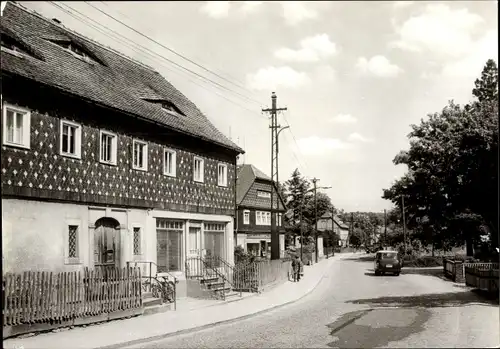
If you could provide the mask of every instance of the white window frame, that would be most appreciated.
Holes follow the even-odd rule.
[[[257,191],[257,196],[261,198],[270,199],[271,197],[271,193],[270,191],[258,190]]]
[[[82,128],[80,124],[68,120],[62,119],[60,121],[60,130],[59,134],[60,140],[60,155],[67,157],[75,158],[77,159],[81,159],[81,138]],[[65,125],[75,128],[75,140],[74,138],[75,146],[75,154],[64,152],[63,149],[63,129]]]
[[[256,225],[270,226],[271,224],[270,217],[271,219],[271,213],[266,211],[256,211]]]
[[[13,105],[12,104],[4,103],[2,107],[2,112],[3,144],[6,145],[26,149],[30,149],[30,139],[31,131],[30,133],[31,121],[31,113],[29,109],[24,108]],[[7,109],[15,112],[23,114],[23,118],[22,137],[23,138],[22,143],[10,142],[7,138]]]
[[[277,226],[281,226],[282,224],[282,215],[281,213],[277,213]]]
[[[137,224],[132,224],[131,228],[132,236],[132,254],[134,257],[137,256],[142,256],[144,251],[143,250],[144,245],[142,239],[143,241],[143,231],[144,231],[141,225]],[[139,229],[139,253],[137,254],[135,253],[134,248],[134,240],[135,229]]]
[[[164,148],[163,157],[163,174],[167,176],[174,177],[176,177],[176,151],[173,150],[168,148]],[[166,164],[167,166],[166,160],[166,156],[165,158],[166,153],[168,153],[172,154],[172,171],[171,173],[167,172],[167,171]]]
[[[117,134],[114,133],[109,131],[104,130],[100,130],[99,137],[99,159],[101,163],[111,165],[115,165],[116,167],[117,161],[117,144],[118,138]],[[102,136],[103,134],[112,137],[111,156],[111,161],[106,161],[102,159]]]
[[[143,171],[147,171],[148,167],[148,146],[147,142],[137,139],[133,139],[132,146],[132,161],[133,169]],[[140,167],[136,165],[135,149],[136,144],[142,145],[144,147],[143,150],[143,165],[144,166]]]
[[[228,178],[227,165],[222,163],[218,163],[217,170],[218,186],[225,187],[227,187],[228,182]],[[223,174],[221,179],[220,173],[222,168],[223,170]]]
[[[195,156],[193,160],[193,180],[196,182],[203,183],[204,181],[204,159],[200,157]],[[200,177],[202,178],[197,178],[196,175],[196,162],[199,161],[200,163],[201,170],[200,171]]]
[[[64,243],[64,254],[65,264],[82,264],[82,255],[83,257],[81,239],[83,235],[83,226],[81,220],[75,219],[66,219],[65,221],[63,234],[64,238],[63,237]],[[77,226],[77,239],[76,243],[77,257],[69,257],[69,226]]]
[[[243,213],[243,224],[248,224],[246,225],[250,224],[250,210],[244,210]]]

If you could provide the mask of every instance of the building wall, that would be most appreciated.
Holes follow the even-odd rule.
[[[5,272],[19,272],[28,270],[51,271],[57,272],[64,271],[76,271],[81,269],[85,266],[89,266],[91,250],[89,246],[89,218],[87,205],[49,203],[34,201],[11,199],[2,199],[2,235],[3,267]],[[65,260],[67,253],[65,248],[67,243],[66,239],[68,224],[79,224],[79,249],[80,263],[70,264]]]
[[[264,191],[271,192],[272,188],[273,196],[273,200],[274,208],[284,212],[285,209],[282,202],[278,199],[278,195],[276,189],[272,186],[270,182],[258,179],[255,180],[243,199],[240,205],[242,206],[249,207],[266,209],[270,209],[271,203],[271,199],[258,196],[257,193],[259,191]]]
[[[238,228],[238,232],[253,232],[257,233],[266,232],[270,232],[271,228],[271,225],[256,225],[256,211],[260,211],[269,212],[271,208],[265,209],[247,208],[243,207],[239,207],[237,211]],[[250,211],[250,217],[249,224],[244,224],[244,211]],[[276,224],[278,231],[282,232],[284,231],[283,224],[283,219],[284,212],[280,212],[282,215],[282,225],[280,226],[278,225],[278,221],[276,218]]]
[[[215,145],[183,135],[137,120],[130,116],[103,109],[74,98],[53,92],[50,88],[37,89],[37,95],[23,92],[37,85],[17,85],[7,79],[2,90],[2,102],[26,108],[31,111],[30,150],[2,145],[2,196],[25,197],[34,197],[78,203],[165,209],[167,210],[230,215],[234,214],[236,154]],[[81,160],[60,155],[60,119],[73,121],[82,125]],[[99,163],[99,132],[102,128],[118,135],[117,166]],[[135,137],[148,143],[148,171],[132,169],[132,141]],[[163,175],[163,147],[171,148],[177,152],[176,178]],[[204,184],[193,181],[193,156],[201,156],[204,160]],[[227,187],[217,186],[217,163],[227,164]]]

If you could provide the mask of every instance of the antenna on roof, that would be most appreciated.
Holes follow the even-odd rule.
[[[229,138],[232,142],[231,131],[231,126],[229,126]]]
[[[61,21],[56,18],[52,18],[52,21],[57,22],[55,23],[61,24]]]

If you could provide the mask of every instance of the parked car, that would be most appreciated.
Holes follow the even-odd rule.
[[[403,266],[403,262],[401,257],[400,257],[398,252],[394,251],[384,250],[377,251],[375,256],[374,267],[375,275],[382,275],[386,273],[392,273],[398,277]]]

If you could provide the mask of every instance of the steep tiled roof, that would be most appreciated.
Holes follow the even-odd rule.
[[[338,226],[343,229],[348,229],[348,227],[336,214],[335,216],[334,214],[333,219],[337,226]],[[320,220],[330,220],[332,216],[332,213],[328,211],[327,210],[320,218]]]
[[[1,56],[1,65],[2,73],[11,73],[55,87],[100,105],[107,106],[166,127],[222,146],[243,153],[243,150],[222,134],[193,103],[157,72],[146,66],[67,29],[53,21],[9,2],[4,10],[2,18],[2,33],[31,48],[30,55],[23,57],[3,52]],[[53,42],[60,41],[70,41],[88,52],[95,62],[88,62],[75,56]],[[166,100],[174,104],[184,115],[179,115],[163,110],[160,105],[146,101],[143,99]]]
[[[252,188],[255,190],[271,190],[271,178],[251,164],[246,164],[238,166],[238,175],[237,182],[236,199],[239,206],[243,201]],[[252,201],[252,206],[257,207],[265,208],[268,204],[264,204],[269,199],[261,199],[253,198],[256,199]],[[284,209],[284,203],[283,198],[279,198],[281,199],[279,205],[280,209]],[[253,186],[257,178],[268,183],[257,183]],[[277,189],[273,192],[277,193]],[[275,196],[274,200],[278,199]]]

